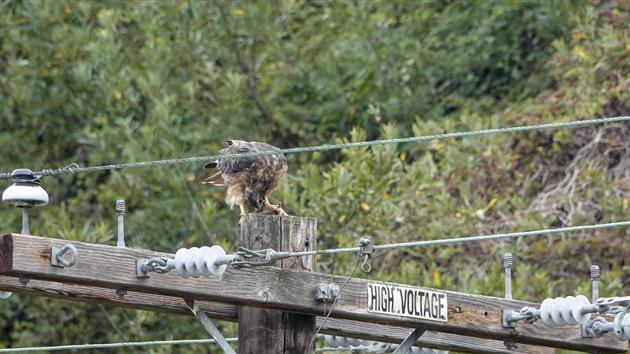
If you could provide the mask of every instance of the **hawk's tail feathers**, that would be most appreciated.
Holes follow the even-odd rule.
[[[225,183],[221,171],[218,172],[206,178],[202,181],[202,184],[211,184],[217,186],[223,186]]]

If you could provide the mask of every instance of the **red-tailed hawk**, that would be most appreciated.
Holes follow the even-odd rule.
[[[236,157],[220,159],[216,162],[211,162],[205,165],[204,168],[217,168],[219,171],[203,180],[203,183],[221,186],[227,185],[226,202],[231,209],[236,205],[240,206],[241,215],[245,215],[249,212],[266,213],[281,215],[287,215],[280,206],[270,204],[267,197],[276,187],[278,183],[287,171],[287,160],[278,148],[268,144],[259,142],[249,142],[237,140],[226,140],[229,146],[219,151],[219,155],[234,154],[267,151],[278,151],[275,153],[252,157]]]

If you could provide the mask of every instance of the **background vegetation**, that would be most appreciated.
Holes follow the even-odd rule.
[[[4,172],[20,167],[59,168],[74,163],[84,166],[212,154],[230,137],[264,141],[287,147],[630,114],[630,75],[629,6],[622,1],[390,1],[286,1],[278,2],[124,1],[0,1],[0,170]],[[604,126],[311,154],[289,155],[290,172],[274,196],[290,214],[318,217],[319,248],[355,245],[361,235],[371,235],[376,243],[382,243],[627,220],[630,215],[630,124]],[[225,209],[222,191],[199,184],[204,175],[200,165],[179,166],[44,178],[52,203],[33,212],[33,233],[98,243],[115,243],[114,200],[124,198],[128,204],[128,246],[165,251],[214,243],[232,247],[238,212]],[[544,297],[589,293],[588,267],[595,262],[603,268],[601,295],[619,295],[630,288],[630,230],[614,229],[592,232],[590,238],[535,239],[387,252],[379,253],[371,278],[490,295],[502,295],[500,254],[510,250],[516,257],[515,298],[539,302]],[[0,303],[0,347],[203,337],[207,335],[192,318],[166,315],[15,295]],[[351,257],[319,258],[320,270],[343,275],[351,269]],[[0,231],[18,231],[20,214],[5,205],[0,213]],[[212,351],[202,346],[147,348],[154,353]],[[225,335],[235,334],[234,325],[224,324]]]

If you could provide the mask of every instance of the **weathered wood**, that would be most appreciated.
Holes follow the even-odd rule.
[[[269,353],[311,353],[313,348],[309,348],[309,343],[315,331],[315,317],[311,315],[306,315],[248,306],[238,306],[238,335],[241,339],[238,345],[240,354],[260,353],[262,347]],[[240,219],[240,234],[239,245],[254,250],[266,249],[299,251],[312,250],[315,244],[316,226],[316,219],[311,218],[293,217],[266,216],[255,214],[251,214]],[[310,271],[314,270],[314,257],[305,257],[300,259],[288,259],[280,262],[280,268]]]
[[[79,252],[79,259],[73,267],[67,268],[50,267],[50,247],[55,246],[61,247],[69,241],[41,237],[11,234],[4,236],[3,244],[12,245],[8,250],[3,246],[0,256],[3,266],[2,274],[16,276],[27,274],[33,278],[111,288],[124,287],[131,291],[137,291],[203,300],[277,309],[304,314],[321,315],[325,307],[314,300],[313,293],[315,284],[330,281],[330,275],[268,267],[241,269],[228,269],[222,278],[183,279],[173,273],[160,275],[156,274],[147,279],[138,279],[135,274],[135,261],[139,258],[149,258],[165,254],[144,250],[119,248],[111,246],[72,242]],[[501,309],[517,310],[524,306],[539,306],[527,302],[447,291],[449,319],[446,323],[367,312],[367,279],[351,279],[346,286],[331,317],[411,328],[421,327],[430,330],[491,339],[503,340],[584,351],[624,353],[628,347],[627,342],[620,342],[611,333],[599,338],[581,338],[579,326],[548,328],[539,321],[533,324],[519,323],[515,330],[501,327]],[[341,285],[345,277],[333,277],[333,281]]]
[[[123,296],[117,295],[114,289],[102,288],[32,279],[25,284],[20,283],[18,278],[6,276],[0,276],[0,290],[10,291],[19,294],[48,297],[68,301],[75,301],[113,306],[117,306],[180,315],[192,315],[182,298],[129,291]],[[461,336],[452,334],[427,331],[416,343],[416,346],[469,353],[486,354],[504,354],[513,353],[536,354],[553,354],[555,349],[520,344],[518,348],[512,351],[505,349],[504,344],[500,341]],[[329,318],[320,333],[340,336],[395,343],[400,343],[409,332],[408,328],[374,324],[348,320],[333,319]],[[204,301],[197,301],[199,308],[208,314],[211,318],[233,322],[237,321],[237,306],[223,303]],[[317,317],[316,326],[321,326],[324,317]]]

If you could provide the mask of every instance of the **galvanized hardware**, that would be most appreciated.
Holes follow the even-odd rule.
[[[506,328],[515,328],[517,321],[523,321],[530,324],[534,322],[540,318],[540,310],[530,307],[523,307],[520,311],[508,310],[502,310],[502,326]]]
[[[598,312],[610,312],[610,308],[614,307],[613,305],[624,307],[630,307],[630,296],[625,296],[623,297],[616,297],[600,298],[596,301],[595,305],[603,309]]]
[[[69,243],[60,248],[56,247],[51,247],[51,258],[50,260],[51,266],[62,267],[70,267],[74,265],[78,260],[78,252],[75,246]],[[65,254],[69,254],[69,259],[64,258]]]
[[[149,278],[150,276],[150,272],[155,271],[149,261],[151,259],[141,258],[140,259],[136,259],[136,277],[139,278]],[[156,259],[157,258],[153,258],[152,260]]]
[[[599,296],[599,291],[600,269],[598,265],[592,265],[590,270],[591,274],[592,290],[592,302],[594,305],[597,301]]]
[[[512,296],[511,275],[513,262],[513,258],[511,253],[505,253],[503,256],[503,267],[505,271],[505,296],[504,294],[505,299],[511,300]]]
[[[274,265],[276,261],[290,257],[288,252],[278,252],[272,249],[252,250],[240,246],[234,259],[231,263],[232,266],[237,267],[247,267],[270,266]]]
[[[420,337],[425,331],[424,329],[416,328],[408,335],[405,339],[396,349],[393,353],[396,354],[404,354],[410,352],[413,345]]]
[[[369,262],[370,258],[371,258],[375,251],[370,239],[366,237],[364,237],[359,240],[360,254],[363,258],[363,262],[361,266],[362,271],[367,273],[371,271],[371,266]]]
[[[332,303],[339,296],[340,288],[338,285],[330,283],[332,284],[318,284],[316,288],[316,300],[320,302]]]
[[[29,220],[29,209],[35,206],[45,205],[50,201],[47,193],[40,185],[40,180],[41,176],[36,177],[30,169],[16,169],[11,174],[13,184],[2,192],[2,201],[14,205],[15,207],[22,208],[22,223],[21,234],[30,235]]]
[[[505,347],[509,350],[514,350],[518,348],[518,343],[513,340],[506,340],[503,342]]]
[[[224,337],[218,329],[209,318],[205,312],[199,310],[198,304],[192,299],[185,299],[186,305],[200,322],[206,331],[207,331],[226,354],[237,354],[234,350],[225,339]]]
[[[587,338],[600,337],[609,332],[614,332],[615,336],[621,341],[625,341],[630,340],[630,312],[624,311],[616,314],[612,323],[609,322],[602,317],[597,317],[593,320],[589,321],[583,325],[581,331],[583,337]]]
[[[608,324],[606,320],[602,317],[598,316],[598,317],[588,321],[584,324],[581,325],[581,336],[584,338],[594,338],[602,336],[604,333],[603,328]]]
[[[18,280],[22,285],[26,285],[30,282],[31,276],[29,275],[21,275]]]
[[[117,287],[116,289],[116,293],[120,299],[123,299],[124,297],[127,293],[127,288],[125,287]]]
[[[115,210],[117,214],[117,247],[125,248],[126,246],[125,242],[124,227],[124,217],[126,210],[125,200],[120,199],[115,202]]]
[[[621,297],[599,298],[594,305],[597,309],[597,312],[603,313],[616,314],[623,311],[630,310],[630,296],[624,296],[626,297]]]
[[[136,277],[143,278],[149,277],[149,272],[154,272],[162,274],[174,269],[182,278],[206,276],[221,276],[229,265],[238,257],[234,255],[226,255],[225,251],[219,246],[214,246],[210,247],[204,246],[200,248],[194,247],[189,249],[183,248],[178,250],[173,259],[166,257],[157,257],[149,259],[140,259],[136,260]]]

